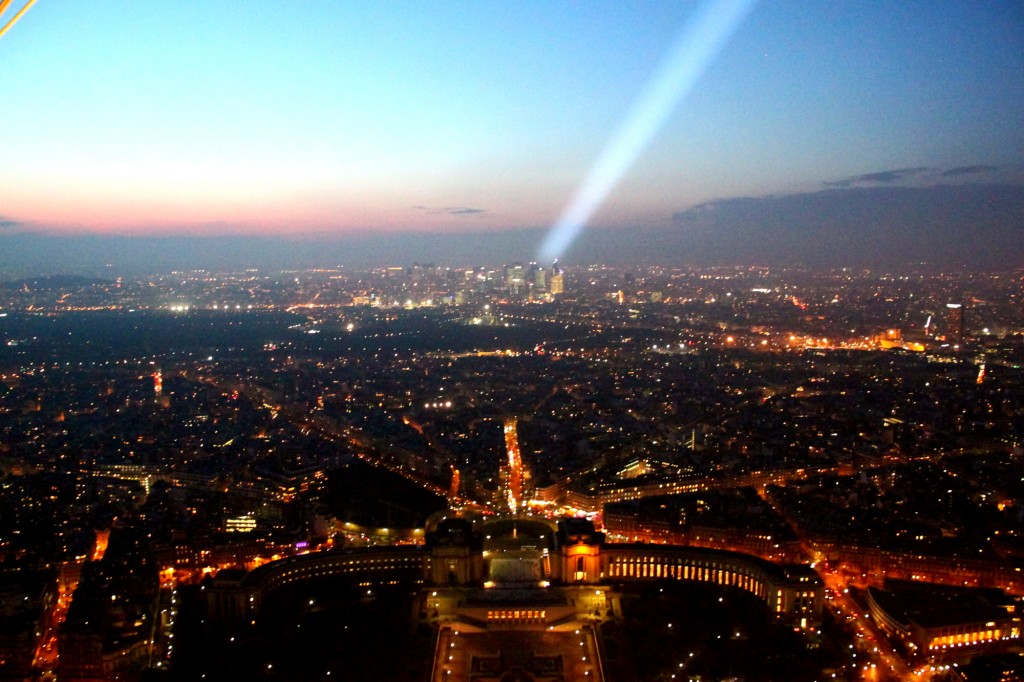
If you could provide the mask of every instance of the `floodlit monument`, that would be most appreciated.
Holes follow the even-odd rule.
[[[682,546],[609,543],[586,519],[563,519],[556,523],[541,518],[503,517],[477,521],[448,516],[427,530],[425,545],[363,548],[304,554],[269,563],[245,574],[224,572],[211,581],[204,590],[210,619],[240,634],[259,620],[261,604],[277,590],[291,584],[327,578],[348,581],[364,588],[408,583],[419,590],[417,618],[437,628],[432,680],[603,680],[597,624],[622,615],[617,589],[630,584],[658,581],[704,582],[741,589],[760,598],[778,621],[812,632],[819,624],[824,590],[819,576],[806,565],[777,565],[754,556],[734,552]]]

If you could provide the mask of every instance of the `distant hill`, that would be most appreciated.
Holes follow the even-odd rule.
[[[77,290],[97,286],[109,286],[115,283],[111,280],[100,279],[70,275],[51,275],[0,282],[0,288],[17,290],[26,288],[32,291],[41,292],[55,292]]]

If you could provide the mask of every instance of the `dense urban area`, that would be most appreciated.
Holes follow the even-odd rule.
[[[636,268],[517,264],[496,268],[417,265],[360,272],[345,268],[288,272],[180,272],[148,277],[50,277],[0,282],[0,680],[507,680],[1024,680],[1021,631],[1024,581],[1024,272],[813,270],[748,267]],[[498,656],[497,636],[524,638],[533,657]],[[761,584],[813,585],[784,602]]]

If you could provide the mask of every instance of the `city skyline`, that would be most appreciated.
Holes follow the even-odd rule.
[[[731,199],[703,204],[673,215],[671,227],[582,230],[562,263],[680,267],[751,265],[769,267],[866,268],[884,271],[1003,271],[1016,269],[1024,258],[1024,186],[971,184],[954,186],[912,187],[841,187],[794,195]],[[441,234],[418,232],[353,236],[349,238],[228,235],[68,235],[13,231],[1,235],[0,279],[72,274],[111,278],[193,270],[224,272],[255,269],[267,272],[316,268],[366,268],[428,264],[496,267],[515,262],[546,262],[537,258],[538,247],[553,233],[545,228]]]
[[[550,681],[702,679],[976,682],[1021,677],[1024,592],[1024,318],[1022,273],[830,270],[754,267],[545,267],[513,263],[501,268],[421,266],[222,274],[199,271],[113,279],[58,277],[0,283],[0,677],[71,682],[170,680],[494,680],[522,671]]]
[[[194,4],[60,8],[39,2],[0,43],[7,66],[0,76],[10,134],[0,161],[0,230],[12,260],[19,257],[17,237],[44,235],[73,252],[83,235],[147,238],[259,236],[281,240],[381,243],[394,252],[406,235],[455,240],[463,233],[490,238],[496,253],[528,233],[535,242],[560,216],[666,66],[671,52],[701,12],[724,5],[741,6],[732,32],[724,32],[690,85],[665,110],[663,124],[650,129],[587,224],[601,234],[625,230],[673,231],[695,210],[742,199],[758,201],[887,188],[954,192],[962,184],[1010,188],[1003,198],[1013,209],[1024,172],[1024,12],[1008,4],[911,3],[882,7],[719,2],[611,7],[467,5],[360,7],[314,4],[298,12],[277,8],[235,9]],[[903,214],[911,214],[935,198],[911,198]],[[1020,229],[1019,214],[1012,212],[999,229]],[[975,230],[969,217],[944,230]],[[740,225],[769,244],[763,229]],[[828,221],[820,210],[809,221]]]

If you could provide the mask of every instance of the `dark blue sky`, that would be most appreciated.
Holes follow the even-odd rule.
[[[340,3],[324,1],[296,5],[261,3],[38,3],[0,43],[0,83],[6,128],[0,166],[0,231],[67,235],[97,233],[123,236],[254,235],[363,241],[408,232],[426,235],[544,230],[556,222],[610,155],[614,172],[582,222],[599,229],[676,229],[680,212],[723,199],[812,193],[827,187],[925,187],[938,184],[1020,184],[1024,165],[1024,5],[1017,2],[852,2],[719,0],[715,2],[573,3]],[[734,9],[735,25],[691,31],[694,20],[723,7]],[[674,95],[657,116],[655,91],[667,82]],[[689,66],[672,56],[703,51]]]

